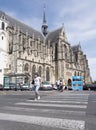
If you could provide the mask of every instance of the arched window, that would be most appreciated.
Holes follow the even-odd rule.
[[[81,74],[80,72],[80,76],[83,76]]]
[[[24,69],[26,71],[28,71],[29,66],[28,63],[26,63]]]
[[[22,42],[23,48],[23,52],[24,52],[26,48],[25,41],[26,41],[24,37],[23,36]]]
[[[46,69],[46,81],[50,81],[50,71],[48,66]]]
[[[58,56],[58,47],[56,43],[55,48],[55,59],[57,62]]]
[[[42,75],[42,67],[40,66],[38,70],[38,73],[41,78]]]
[[[78,54],[76,52],[75,57],[76,62],[78,62]]]
[[[67,61],[67,50],[68,52],[67,47],[65,44],[64,46],[65,58]]]
[[[11,64],[9,64],[9,68],[11,71]]]
[[[2,22],[1,29],[4,30],[5,28],[5,24],[6,23]]]
[[[24,83],[28,83],[29,78],[27,77],[29,76],[26,76],[24,82]]]
[[[9,43],[9,54],[12,54],[13,48],[13,43]]]
[[[33,79],[36,71],[36,67],[37,66],[33,65],[32,70],[32,79]]]
[[[71,86],[71,81],[72,83],[71,79],[68,79],[68,86]]]
[[[75,70],[74,76],[76,76],[76,72]]]

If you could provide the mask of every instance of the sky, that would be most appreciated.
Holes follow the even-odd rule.
[[[65,30],[65,32],[67,36],[68,41],[71,45],[75,45],[80,43],[83,51],[87,56],[89,66],[91,75],[93,81],[96,81],[96,0],[0,0],[0,10],[1,10],[13,17],[21,21],[39,31],[41,31],[41,27],[43,20],[43,6],[45,2],[46,4],[46,17],[49,31],[52,31],[59,28],[64,24]]]

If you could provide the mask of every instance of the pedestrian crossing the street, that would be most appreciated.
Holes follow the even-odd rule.
[[[25,101],[21,102],[17,102],[12,106],[7,106],[2,108],[3,110],[7,110],[9,112],[5,113],[0,113],[0,120],[7,120],[17,122],[29,123],[30,124],[44,126],[49,128],[51,129],[52,128],[56,129],[54,128],[65,130],[84,130],[85,128],[85,121],[86,111],[88,103],[88,94],[84,94],[86,95],[71,93],[70,95],[63,93],[58,93],[60,94],[55,94],[48,96],[41,97],[41,99],[36,101],[35,101],[31,99],[26,99]]]

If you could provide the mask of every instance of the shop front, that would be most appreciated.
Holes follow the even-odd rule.
[[[30,84],[30,76],[27,72],[26,74],[8,74],[4,76],[4,89],[14,89],[18,87],[18,85],[29,84]]]

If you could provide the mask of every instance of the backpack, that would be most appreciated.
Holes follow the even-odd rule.
[[[34,84],[34,78],[32,81],[32,84]]]

